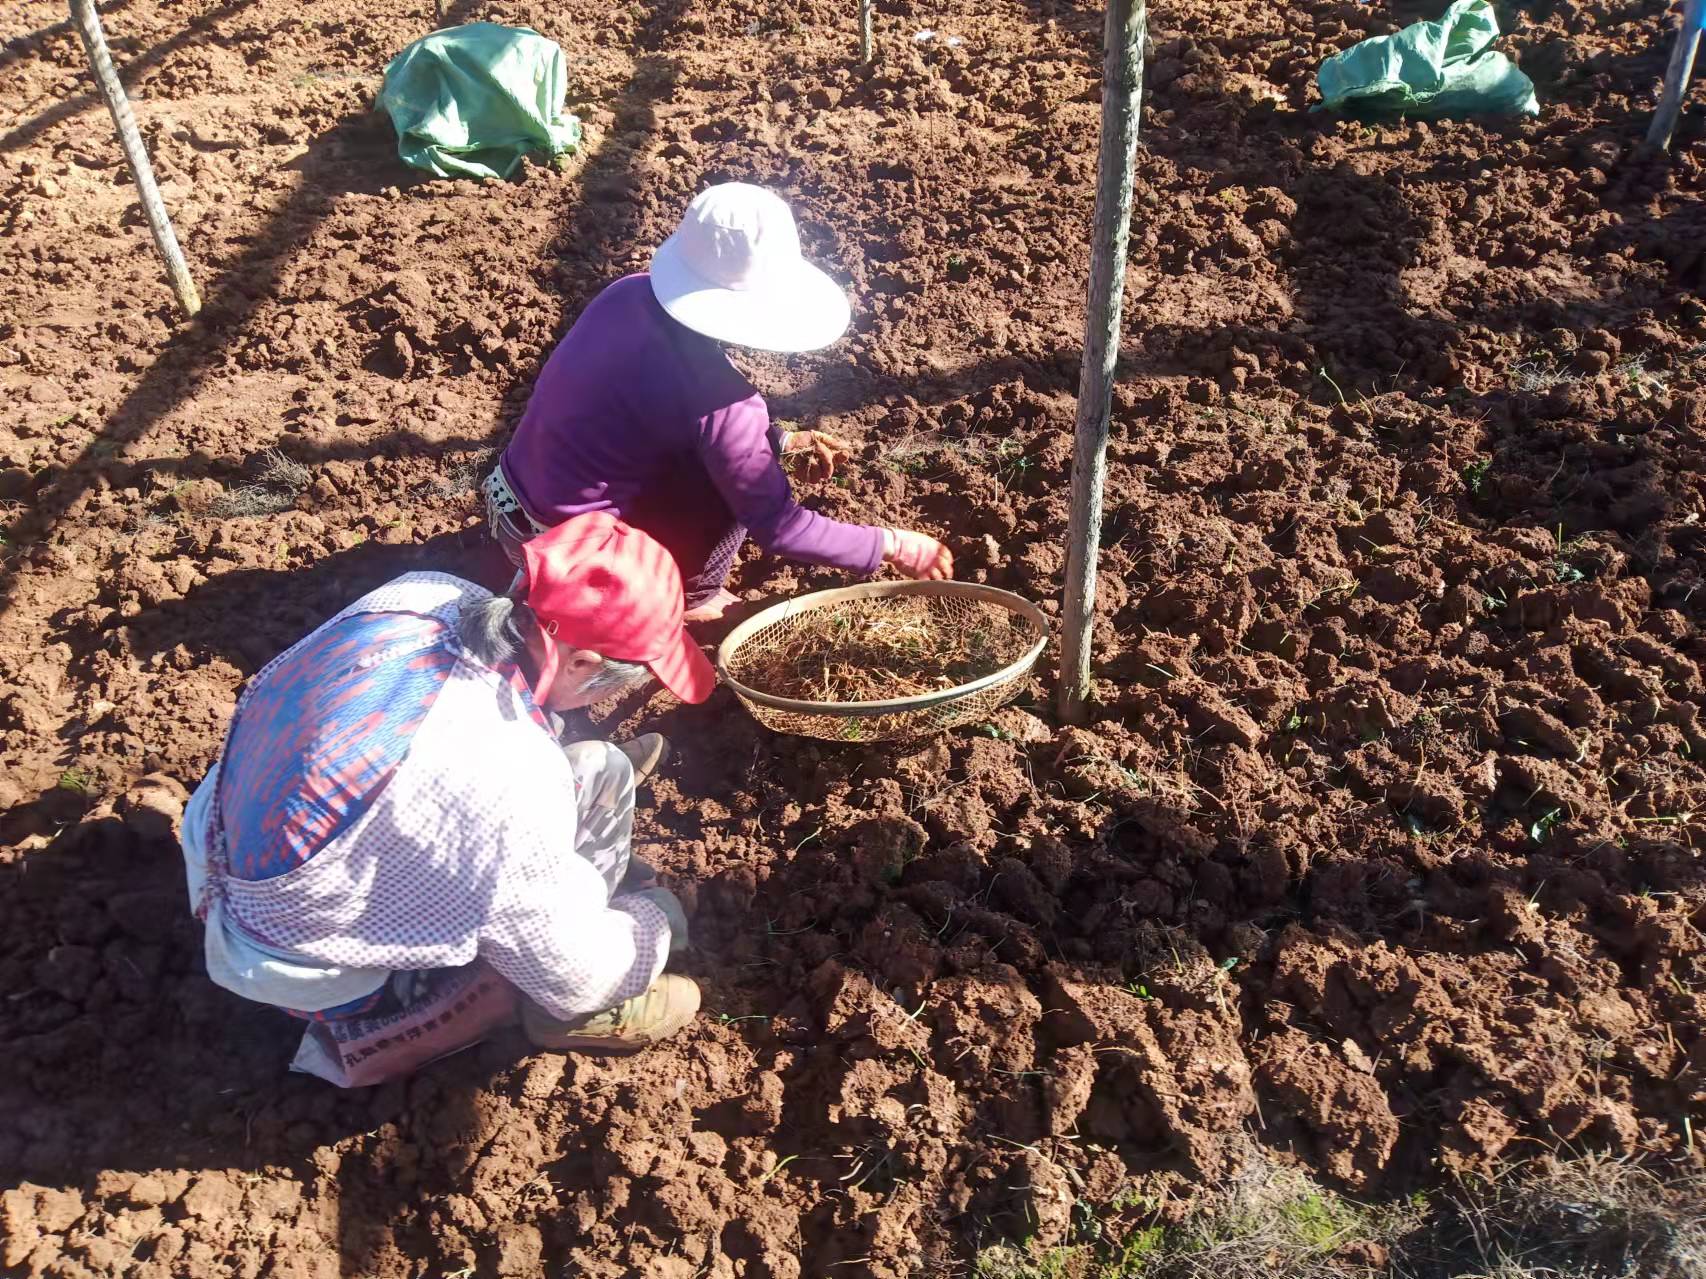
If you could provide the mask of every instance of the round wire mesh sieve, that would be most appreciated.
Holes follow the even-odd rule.
[[[774,731],[832,741],[865,742],[928,736],[986,718],[1021,691],[1047,640],[1047,620],[1033,604],[1014,594],[970,582],[884,582],[813,593],[768,608],[734,628],[719,649],[718,664],[723,677],[755,719]],[[878,701],[819,701],[780,696],[755,685],[755,676],[779,650],[794,650],[806,636],[821,636],[825,610],[864,616],[888,606],[918,632],[921,645],[944,635],[975,636],[979,662],[989,670],[953,687]]]

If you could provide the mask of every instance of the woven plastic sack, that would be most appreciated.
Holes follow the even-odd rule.
[[[530,152],[554,156],[575,150],[581,139],[580,120],[564,111],[567,75],[561,47],[532,30],[489,23],[474,23],[437,31],[407,46],[387,67],[378,103],[389,115],[398,135],[399,155],[406,164],[441,177],[501,178],[509,176]]]
[[[1496,16],[1489,0],[1455,0],[1438,21],[1416,23],[1393,35],[1367,39],[1331,57],[1321,66],[1317,79],[1323,102],[1315,109],[1339,111],[1358,116],[1430,118],[1476,114],[1538,114],[1539,108],[1532,81],[1505,56],[1489,48],[1499,34]]]
[[[396,975],[420,987],[401,1011],[381,1016],[309,1023],[290,1070],[313,1075],[345,1088],[369,1086],[402,1077],[431,1062],[471,1046],[518,1019],[522,997],[518,991],[480,960],[462,968]]]

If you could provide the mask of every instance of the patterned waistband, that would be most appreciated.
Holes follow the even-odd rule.
[[[481,491],[488,505],[489,513],[494,515],[498,514],[525,521],[535,535],[545,531],[545,526],[534,519],[524,508],[505,478],[500,465],[494,467],[492,471],[481,483]]]

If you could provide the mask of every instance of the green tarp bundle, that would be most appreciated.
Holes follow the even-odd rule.
[[[397,131],[400,157],[406,164],[441,177],[500,178],[510,176],[525,155],[540,151],[552,157],[576,149],[582,136],[578,118],[564,112],[567,76],[561,47],[530,29],[487,23],[474,23],[437,31],[409,45],[388,64],[377,104],[387,111]]]
[[[1505,56],[1489,48],[1500,32],[1492,5],[1486,0],[1455,0],[1438,21],[1416,23],[1393,35],[1367,39],[1327,59],[1317,75],[1323,101],[1319,108],[1361,116],[1437,117],[1476,114],[1539,114],[1533,82]]]

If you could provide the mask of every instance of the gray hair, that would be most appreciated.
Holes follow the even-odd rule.
[[[457,625],[458,640],[465,651],[484,665],[495,667],[516,661],[526,648],[525,634],[538,625],[531,608],[507,595],[498,595],[462,607]],[[652,672],[643,664],[603,657],[601,666],[587,681],[582,691],[598,700],[625,692],[650,678]]]
[[[652,672],[646,665],[604,657],[600,668],[586,681],[581,691],[595,702],[627,692],[652,678]]]

